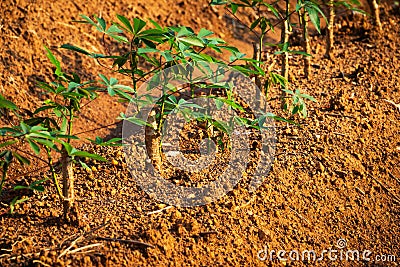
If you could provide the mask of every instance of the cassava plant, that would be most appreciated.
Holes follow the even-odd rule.
[[[285,6],[283,10],[281,10],[283,21],[281,29],[281,41],[280,43],[283,49],[282,50],[281,76],[284,77],[285,81],[286,81],[284,86],[281,88],[286,88],[288,84],[289,72],[289,54],[288,50],[289,44],[289,39],[291,31],[290,14],[290,0],[285,0]],[[283,90],[282,98],[284,107],[287,105],[285,99],[285,93]]]
[[[304,54],[305,52],[304,59],[304,73],[306,78],[308,79],[310,75],[311,59],[311,48],[309,38],[309,25],[308,20],[310,20],[315,27],[319,34],[321,33],[320,20],[320,14],[327,22],[327,20],[319,5],[316,2],[299,0],[296,6],[296,10],[299,15],[299,24],[302,30],[302,43]]]
[[[308,41],[308,36],[307,21],[304,17],[309,17],[314,25],[319,29],[320,25],[319,15],[324,16],[318,4],[313,1],[298,1],[296,8],[290,8],[290,0],[273,1],[259,0],[239,0],[235,1],[227,0],[212,0],[210,5],[223,5],[226,11],[230,13],[235,19],[246,26],[250,33],[256,37],[257,42],[254,46],[253,59],[262,61],[256,66],[260,69],[262,69],[265,75],[255,77],[256,85],[262,84],[260,88],[268,98],[268,91],[270,87],[270,83],[278,83],[282,91],[282,107],[286,110],[290,110],[293,116],[298,112],[302,117],[306,112],[306,105],[301,105],[305,110],[299,110],[296,106],[288,102],[287,90],[289,90],[289,54],[299,54],[304,56],[305,58],[311,56],[308,49],[305,51],[295,51],[290,49],[289,38],[291,33],[292,25],[289,18],[295,13],[300,11],[303,15],[303,29],[305,29],[303,36],[306,44]],[[274,53],[281,56],[281,70],[280,74],[267,67],[262,60],[268,46],[271,47],[277,47],[279,50]],[[268,33],[273,30],[281,24],[281,38],[280,42],[276,44],[265,42]],[[246,25],[239,17],[238,13],[241,9],[244,16],[251,13],[246,11],[252,9],[257,17],[252,21],[250,25]],[[309,59],[305,59],[305,63],[309,65]],[[306,74],[309,72],[309,67],[304,67],[307,69]],[[294,94],[294,91],[289,91]]]
[[[49,83],[43,82],[38,82],[38,86],[45,91],[48,97],[38,109],[28,112],[30,116],[23,116],[19,114],[19,108],[13,103],[1,96],[0,108],[4,111],[3,122],[10,124],[0,129],[0,133],[3,138],[1,145],[3,149],[0,155],[2,168],[2,179],[0,187],[0,195],[7,176],[9,167],[13,160],[17,160],[22,164],[30,164],[30,157],[34,157],[38,161],[46,163],[52,180],[58,194],[62,200],[63,208],[63,216],[66,222],[78,223],[79,218],[74,195],[74,164],[78,163],[88,169],[82,158],[91,158],[95,160],[104,161],[105,159],[98,155],[79,150],[72,145],[71,141],[80,139],[73,132],[73,125],[82,108],[82,104],[85,99],[91,101],[97,98],[100,92],[107,89],[95,85],[96,81],[89,81],[83,82],[76,73],[68,74],[63,72],[60,63],[47,47],[47,56],[55,67],[55,80]],[[17,185],[14,189],[29,189],[40,191],[44,189],[41,185],[46,178],[27,187]],[[56,169],[58,164],[61,168],[61,185]],[[119,141],[115,139],[107,142],[103,142],[102,145],[112,144]],[[25,150],[25,143],[32,150],[33,154]],[[14,199],[12,203],[16,203],[18,199]],[[9,113],[14,113],[13,119]],[[59,164],[54,160],[59,159]]]
[[[202,63],[217,63],[222,66],[231,67],[248,76],[260,76],[266,74],[260,67],[261,62],[256,59],[248,58],[235,47],[229,45],[221,39],[212,36],[213,32],[202,28],[197,34],[191,28],[183,26],[175,26],[163,27],[153,20],[148,23],[136,17],[132,21],[121,15],[117,15],[117,21],[111,23],[109,27],[104,19],[96,16],[92,18],[82,15],[82,22],[90,25],[103,34],[102,46],[110,46],[105,36],[126,46],[114,54],[96,54],[70,44],[66,44],[60,47],[84,54],[95,59],[102,65],[113,71],[117,75],[124,75],[129,77],[132,82],[132,94],[121,93],[117,88],[110,87],[114,78],[108,79],[102,75],[103,83],[108,86],[110,95],[118,94],[125,102],[136,103],[136,114],[127,114],[121,113],[120,119],[146,127],[146,144],[147,152],[157,170],[162,172],[161,142],[162,130],[166,116],[172,112],[182,113],[187,118],[194,119],[206,128],[208,134],[212,136],[213,128],[226,133],[228,127],[224,127],[222,122],[215,121],[206,114],[190,111],[189,108],[200,108],[185,99],[183,92],[190,91],[190,98],[196,97],[197,91],[212,90],[219,88],[227,98],[216,99],[214,94],[209,96],[220,103],[224,103],[235,109],[240,106],[234,98],[229,99],[229,86],[225,84],[204,84],[195,79],[187,78],[188,86],[184,88],[176,88],[167,82],[161,88],[169,88],[155,104],[155,108],[150,115],[149,121],[140,117],[141,108],[151,104],[153,99],[150,92],[138,93],[137,88],[150,78],[149,84],[155,81],[168,80],[161,76],[162,70],[187,63],[187,67],[202,66]],[[225,51],[231,54],[228,63],[209,54],[210,50],[219,54]],[[262,23],[263,32],[267,30],[265,19]],[[191,71],[183,70],[184,74],[190,76]],[[268,114],[278,119],[275,115]],[[281,81],[279,78],[274,81]]]
[[[361,4],[358,0],[339,1],[333,0],[328,0],[324,2],[327,7],[328,5],[328,21],[326,39],[326,46],[325,57],[331,60],[334,60],[334,30],[336,11],[335,13],[335,8],[339,6],[342,6],[347,9],[351,11],[356,12],[363,14],[367,14],[362,10],[358,8]]]

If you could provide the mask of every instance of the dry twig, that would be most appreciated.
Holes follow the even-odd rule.
[[[147,213],[147,215],[150,215],[162,212],[171,208],[173,208],[173,206],[168,206],[166,207],[165,207],[161,209],[153,211]]]
[[[140,245],[152,248],[155,248],[155,246],[148,243],[142,242],[141,241],[125,239],[111,238],[97,236],[95,237],[97,240],[101,240],[115,242],[119,242],[123,243],[130,244]]]
[[[305,221],[309,224],[311,223],[303,216],[295,210],[290,207],[288,208],[295,213],[299,218]]]

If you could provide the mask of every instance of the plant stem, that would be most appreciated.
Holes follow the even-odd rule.
[[[134,92],[135,97],[137,97],[137,81],[135,76],[138,66],[136,50],[133,48],[137,48],[133,43],[135,36],[134,36],[131,41],[130,44],[131,47],[129,48],[131,49],[130,54],[130,59],[132,75],[131,74],[133,86]]]
[[[70,221],[70,213],[72,208],[74,204],[74,176],[73,163],[71,159],[68,155],[68,154],[64,147],[62,151],[62,156],[61,160],[62,164],[63,188],[63,210],[64,218],[68,221]]]
[[[56,187],[57,192],[60,198],[62,199],[64,198],[63,193],[60,187],[56,173],[56,172],[53,165],[53,159],[52,159],[50,151],[48,147],[46,147],[46,150],[48,158],[48,163],[47,163],[50,169],[52,177],[52,179]]]
[[[309,41],[308,26],[308,17],[306,12],[303,8],[303,10],[299,10],[300,20],[302,28],[303,38],[303,46],[304,52],[308,54],[309,55],[311,54],[311,49]],[[311,60],[310,56],[303,56],[304,62],[304,73],[306,78],[309,79],[310,75],[310,60]]]
[[[289,0],[285,0],[285,18],[282,29],[281,36],[281,45],[285,45],[289,43],[290,25],[290,4]],[[282,55],[282,64],[281,74],[285,79],[287,81],[284,87],[286,88],[288,84],[289,63],[288,60],[288,52],[284,52]],[[283,107],[286,108],[287,105],[286,96],[285,92],[282,92],[281,98]]]
[[[255,83],[257,87],[256,90],[256,107],[259,108],[260,108],[260,98],[261,98],[260,94],[263,89],[261,86],[261,81],[259,75],[257,75],[259,74],[255,75]],[[262,50],[260,46],[260,43],[262,43],[262,38],[260,37],[259,43],[253,43],[253,59],[258,61],[262,60],[261,59],[260,53]],[[257,63],[257,66],[260,67],[260,63]]]
[[[62,179],[63,187],[63,212],[64,218],[68,223],[79,218],[72,218],[72,210],[74,206],[74,199],[75,201],[74,192],[74,168],[72,158],[68,154],[67,150],[63,146],[61,154],[62,173],[63,181]],[[68,129],[67,131],[70,136],[72,132],[73,112],[73,107],[71,101],[69,107],[69,113]],[[70,139],[68,139],[67,142],[70,143]]]
[[[373,12],[373,16],[375,24],[375,25],[378,29],[379,32],[383,31],[382,30],[382,25],[380,19],[379,9],[379,5],[377,1],[378,0],[368,0],[368,3],[370,7],[372,14]]]
[[[328,30],[327,38],[326,42],[326,50],[325,57],[329,58],[329,59],[333,60],[334,40],[334,29],[335,11],[334,4],[333,0],[332,0],[328,2],[329,9],[328,26],[327,28]]]
[[[5,181],[7,177],[8,165],[9,167],[8,163],[4,162],[3,169],[2,177],[0,185],[0,194],[1,194]]]

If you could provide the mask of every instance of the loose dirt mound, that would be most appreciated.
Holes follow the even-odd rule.
[[[400,19],[398,7],[386,6],[383,18],[384,34],[377,36],[366,19],[338,24],[335,63],[323,58],[324,42],[321,37],[313,37],[314,51],[312,80],[302,80],[301,59],[296,57],[291,60],[293,86],[315,97],[319,103],[310,104],[309,116],[299,127],[277,124],[277,147],[276,158],[269,176],[256,192],[251,194],[241,184],[220,200],[210,205],[193,208],[170,207],[149,198],[135,183],[135,178],[128,172],[121,148],[96,149],[112,163],[86,162],[93,172],[77,169],[77,192],[82,224],[79,228],[60,224],[59,216],[61,209],[55,193],[51,188],[46,193],[34,195],[12,215],[2,214],[0,220],[0,266],[189,266],[270,266],[274,265],[299,266],[398,266],[393,262],[339,261],[340,255],[348,250],[371,251],[371,260],[377,255],[396,255],[399,263],[400,193],[400,131],[399,110],[384,99],[400,103],[399,25]],[[197,29],[204,27],[213,30],[249,52],[249,43],[236,40],[229,33],[229,21],[224,19],[224,12],[208,8],[206,1],[185,1],[124,4],[117,1],[92,2],[88,4],[77,4],[70,2],[41,3],[33,1],[12,4],[7,1],[1,3],[1,17],[0,90],[22,107],[30,108],[45,98],[34,86],[34,80],[47,80],[52,71],[42,48],[42,42],[53,47],[65,43],[72,43],[91,49],[99,37],[88,34],[87,26],[69,24],[79,14],[101,13],[107,18],[115,12],[129,16],[144,16],[169,24],[180,23]],[[115,116],[125,107],[106,101],[91,104],[77,127],[77,132],[113,123]],[[300,251],[313,249],[319,258],[323,250],[338,248],[337,261],[329,260],[327,253],[322,261],[277,261],[276,256],[277,250]],[[62,60],[66,66],[92,79],[99,72],[107,73],[97,65],[74,54],[70,54]],[[261,260],[256,256],[267,247],[268,251],[275,250],[274,260]],[[35,173],[36,176],[22,177],[22,181],[40,177],[44,173]],[[109,132],[105,129],[95,134],[105,135]],[[278,60],[272,56],[269,60]]]

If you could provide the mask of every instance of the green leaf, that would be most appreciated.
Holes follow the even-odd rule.
[[[280,121],[292,124],[297,125],[299,126],[300,125],[295,122],[291,120],[286,119],[278,116],[272,113],[268,113],[263,116],[265,116],[273,119],[277,121]],[[262,128],[263,128],[261,124],[260,126]]]
[[[215,120],[210,123],[219,130],[220,130],[225,133],[229,134],[233,131],[232,130],[228,123],[223,121]]]
[[[137,51],[138,54],[152,53],[156,53],[161,51],[158,49],[153,48],[149,47],[144,47],[146,48],[139,48]]]
[[[115,89],[119,89],[124,90],[128,92],[133,93],[135,92],[134,89],[129,86],[118,84],[117,84],[112,87]]]
[[[119,42],[129,43],[128,39],[124,36],[121,36],[113,34],[108,34],[108,35]]]
[[[55,145],[54,143],[50,141],[45,139],[35,138],[34,140],[38,143],[39,143],[49,148],[54,149],[55,149]]]
[[[107,160],[99,155],[90,153],[85,151],[78,151],[80,150],[76,151],[72,153],[71,152],[71,156],[75,156],[87,158],[91,158],[99,161],[107,161]]]
[[[134,33],[133,28],[131,24],[127,18],[121,15],[117,15],[119,14],[116,15],[119,21],[125,26],[127,31],[133,34]]]
[[[92,172],[92,171],[87,164],[79,160],[78,162],[79,162],[82,167],[86,170],[90,172]]]
[[[204,47],[204,45],[202,41],[199,38],[192,36],[188,37],[181,37],[177,38],[179,41],[187,45],[192,46]]]
[[[13,152],[14,157],[19,161],[21,165],[25,165],[23,164],[29,165],[30,163],[30,161],[25,157],[16,152]]]
[[[84,54],[85,55],[89,55],[91,54],[87,51],[83,49],[70,44],[65,44],[61,45],[61,48],[67,49],[73,51]]]
[[[62,144],[64,147],[68,154],[68,155],[72,155],[71,154],[74,150],[76,151],[76,149],[73,148],[69,143],[65,142],[62,143]]]
[[[317,10],[311,7],[307,6],[305,8],[307,12],[309,15],[311,21],[316,28],[319,33],[321,33],[320,28],[320,21],[319,16]]]
[[[4,154],[5,160],[6,163],[9,164],[12,162],[13,156],[12,151],[6,150]]]
[[[106,34],[108,34],[109,35],[122,33],[123,32],[120,28],[119,29],[117,25],[112,25],[107,29]]]
[[[278,84],[278,82],[281,86],[286,87],[287,81],[284,77],[279,74],[272,72],[270,74],[272,81],[274,84]]]
[[[0,148],[6,147],[7,146],[12,145],[18,142],[17,140],[12,140],[8,141],[5,142],[1,143],[0,144]]]
[[[44,190],[44,186],[40,185],[36,186],[30,186],[30,188],[29,189],[40,192],[44,192],[45,188]]]
[[[162,28],[158,23],[151,19],[148,20],[157,28],[157,29],[162,30]]]
[[[12,102],[8,100],[4,99],[0,99],[0,108],[7,108],[5,109],[15,110],[19,108]]]
[[[296,54],[305,56],[309,56],[312,57],[312,55],[307,53],[303,51],[290,50],[286,51],[291,54]]]
[[[31,148],[35,153],[37,155],[41,154],[40,153],[40,148],[36,143],[29,139],[27,139],[28,142]]]
[[[276,8],[275,8],[271,5],[265,2],[262,2],[262,4],[266,6],[278,19],[280,16],[280,15]]]
[[[173,61],[174,59],[171,54],[171,51],[164,51],[160,53],[165,59],[167,62]]]
[[[88,23],[96,27],[98,27],[96,23],[91,19],[87,16],[85,15],[81,15],[83,14],[79,15],[84,19],[85,19],[86,23]]]
[[[153,126],[146,121],[135,117],[129,117],[124,119],[134,124],[141,126],[147,126],[151,127]]]
[[[140,19],[136,18],[134,18],[134,33],[137,34],[145,27],[146,23],[146,22]]]
[[[47,52],[47,56],[51,62],[56,68],[55,74],[60,77],[61,76],[64,74],[62,73],[60,63],[55,57],[52,53],[51,50],[50,50],[45,46],[44,46]]]
[[[228,3],[228,0],[212,0],[210,4],[211,5],[223,5]]]
[[[224,102],[216,98],[214,98],[215,103],[218,110],[219,110],[223,107],[224,103]]]
[[[28,186],[16,185],[18,186],[14,186],[13,190],[17,190],[30,189]]]
[[[99,74],[99,76],[103,81],[105,85],[109,85],[110,83],[108,79],[106,78],[107,77],[102,74]]]
[[[176,30],[175,27],[170,27],[170,28],[178,31],[177,33],[177,37],[189,36],[193,36],[194,33],[192,29],[191,29],[187,27],[184,26],[180,27],[176,27]]]
[[[20,123],[21,128],[24,133],[25,134],[26,134],[30,131],[30,127],[26,124],[23,122]]]
[[[95,18],[98,22],[101,27],[101,28],[104,32],[106,29],[106,23],[104,19],[100,17],[94,16]]]
[[[251,31],[252,30],[256,27],[258,27],[256,26],[260,23],[261,17],[260,17],[254,21],[250,26]]]
[[[213,35],[214,34],[213,32],[203,28],[201,29],[200,30],[197,36],[199,38],[203,38],[207,36]]]
[[[230,8],[231,6],[232,13],[235,14],[237,12],[238,6],[237,4],[233,3],[231,3]]]
[[[112,86],[116,85],[118,82],[119,81],[115,78],[111,77],[109,81],[109,84]]]
[[[299,106],[296,105],[293,109],[292,111],[292,115],[295,115],[299,110]]]

